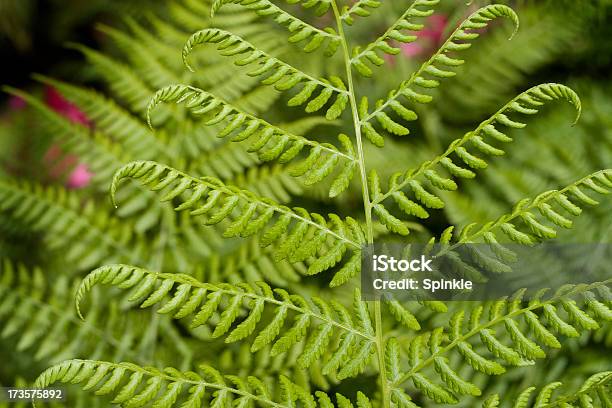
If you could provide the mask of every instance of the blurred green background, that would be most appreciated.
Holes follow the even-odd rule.
[[[220,25],[241,30],[258,43],[313,73],[338,72],[339,65],[314,54],[310,60],[285,44],[283,31],[235,12],[209,20],[207,1],[185,0],[36,0],[0,0],[0,82],[15,88],[0,96],[0,262],[0,385],[30,380],[58,358],[87,357],[127,358],[142,363],[191,367],[195,361],[210,361],[232,373],[248,371],[251,367],[233,367],[234,356],[249,352],[215,343],[216,357],[192,345],[202,333],[185,335],[185,328],[163,321],[158,332],[150,330],[150,314],[139,311],[123,316],[126,305],[114,302],[107,316],[103,307],[85,324],[71,317],[59,329],[52,323],[45,327],[55,338],[36,331],[29,316],[72,308],[72,289],[77,280],[94,267],[117,260],[153,259],[151,265],[208,279],[235,281],[260,277],[267,268],[253,261],[262,257],[245,244],[222,243],[214,230],[202,232],[182,219],[171,223],[182,232],[168,245],[161,247],[157,237],[163,228],[164,211],[140,199],[125,198],[133,207],[115,212],[108,203],[107,190],[113,170],[130,159],[156,158],[198,175],[213,175],[266,193],[271,182],[286,193],[275,199],[315,209],[359,216],[361,203],[359,189],[332,201],[326,197],[326,185],[306,189],[281,173],[282,169],[268,167],[221,144],[208,133],[196,130],[197,121],[180,121],[184,113],[160,112],[154,139],[168,151],[164,155],[129,144],[132,135],[138,141],[152,137],[144,122],[144,107],[155,90],[175,82],[191,83],[217,92],[276,123],[286,123],[298,132],[327,141],[346,128],[317,119],[306,119],[299,111],[286,109],[284,97],[274,91],[262,90],[239,73],[235,77],[214,52],[204,50],[200,56],[201,68],[193,75],[183,67],[179,51],[190,33],[206,26]],[[378,168],[382,178],[439,154],[449,143],[477,125],[516,94],[541,82],[559,82],[575,88],[583,102],[583,117],[574,127],[571,107],[555,104],[530,121],[504,156],[472,182],[445,197],[449,205],[415,228],[411,239],[421,240],[440,232],[445,225],[487,221],[508,210],[516,200],[558,187],[612,164],[612,0],[517,0],[498,2],[512,5],[522,21],[517,37],[508,42],[511,27],[500,22],[489,29],[464,56],[467,62],[456,77],[443,83],[433,103],[418,111],[420,118],[408,138],[391,139],[384,150],[367,147],[368,166]],[[610,369],[610,362],[601,359],[612,345],[612,328],[609,324],[592,335],[573,340],[552,359],[538,366],[517,368],[498,383],[491,383],[492,390],[514,390],[559,379],[575,385],[597,369]],[[417,43],[406,46],[382,68],[375,70],[374,80],[357,82],[361,94],[376,100],[402,81],[437,47],[457,22],[488,1],[443,1]],[[122,232],[113,232],[121,222],[135,234],[124,247],[134,257],[118,255],[110,244],[95,242],[98,252],[69,251],[75,237],[63,237],[62,225],[41,224],[16,212],[12,203],[40,193],[45,186],[47,199],[78,215],[112,239],[122,240]],[[612,203],[609,199],[579,219],[574,229],[559,238],[574,243],[612,240]],[[350,31],[354,43],[366,43],[393,21],[410,2],[386,1],[368,20],[359,19]],[[315,279],[298,280],[299,271],[277,270],[267,281],[301,292],[324,290]],[[267,374],[294,369],[280,361],[263,363],[253,356],[252,366]],[[334,387],[312,372],[303,374],[305,383]],[[42,278],[31,272],[19,274],[17,264],[29,270],[40,268]],[[75,401],[74,406],[95,406],[91,399]],[[97,92],[95,97],[71,85],[82,85]],[[86,339],[95,333],[112,341]],[[443,318],[433,317],[427,322],[432,327]],[[71,344],[75,337],[83,344]]]

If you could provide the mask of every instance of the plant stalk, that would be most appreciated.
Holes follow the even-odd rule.
[[[348,44],[339,10],[335,0],[332,0],[331,3],[339,35],[340,36],[347,81],[349,101],[352,115],[358,155],[358,163],[362,187],[362,193],[366,225],[366,235],[368,244],[373,244],[372,204],[369,196],[368,179],[362,140],[361,127],[353,80],[350,54]],[[387,380],[384,362],[384,344],[380,301],[372,301],[375,324],[375,334],[376,350],[378,359],[380,386],[382,408],[390,408],[389,394],[390,396],[389,384]]]

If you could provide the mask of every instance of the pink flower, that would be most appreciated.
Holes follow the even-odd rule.
[[[76,166],[70,175],[66,183],[67,187],[74,189],[79,189],[87,186],[90,182],[93,175],[89,170],[86,164],[81,163]]]
[[[75,105],[66,99],[53,87],[47,86],[45,90],[45,98],[46,102],[49,107],[74,123],[79,123],[86,126],[90,126],[89,118]]]
[[[26,102],[22,97],[15,95],[14,95],[9,98],[9,108],[13,110],[20,110],[26,107]]]

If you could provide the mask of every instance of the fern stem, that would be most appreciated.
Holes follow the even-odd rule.
[[[381,301],[373,301],[374,307],[375,324],[376,346],[379,370],[379,375],[381,383],[381,396],[383,408],[387,408],[390,407],[390,402],[389,398],[390,392],[389,387],[389,383],[387,379],[385,366],[384,355],[385,346],[384,341],[384,337],[382,325]]]
[[[352,115],[358,154],[357,160],[360,172],[362,187],[362,194],[363,198],[366,223],[367,243],[373,244],[373,231],[371,215],[371,210],[372,206],[369,197],[367,178],[361,131],[361,123],[359,118],[358,109],[355,96],[355,92],[350,61],[351,60],[346,37],[344,31],[340,13],[335,0],[331,2],[337,25],[338,32],[341,38],[341,43],[347,79],[349,101]]]
[[[361,183],[366,225],[366,235],[368,244],[373,244],[372,206],[368,189],[368,181],[361,132],[361,121],[359,117],[358,108],[355,95],[355,90],[352,73],[351,59],[346,36],[344,30],[342,18],[335,0],[331,0],[331,3],[341,41],[344,62],[345,66],[349,100],[350,104],[357,147],[358,158],[358,164],[360,172]],[[384,364],[384,344],[380,301],[373,301],[374,316],[375,322],[376,351],[378,360],[380,385],[382,407],[386,408],[390,407],[390,402],[389,398],[390,392]]]

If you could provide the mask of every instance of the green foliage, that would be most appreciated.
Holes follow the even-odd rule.
[[[573,48],[572,39],[579,35],[588,23],[584,22],[578,13],[567,10],[555,12],[544,5],[533,2],[531,7],[520,8],[521,28],[514,35],[512,41],[506,41],[512,33],[512,28],[507,24],[489,32],[479,40],[478,46],[472,47],[462,54],[470,63],[457,67],[457,80],[447,83],[445,87],[440,88],[440,95],[433,104],[449,122],[463,124],[470,123],[497,109],[501,102],[514,96],[517,88],[525,86],[530,75],[550,63],[562,54],[567,55]],[[572,14],[573,18],[566,18],[565,13]]]
[[[111,334],[100,330],[93,322],[102,323],[97,311],[88,325],[80,325],[73,315],[63,312],[71,306],[65,303],[72,295],[72,288],[68,286],[68,277],[62,277],[51,287],[40,269],[29,270],[23,265],[15,265],[5,259],[2,264],[2,279],[0,283],[0,293],[2,297],[0,304],[0,319],[3,329],[0,335],[4,338],[18,338],[17,351],[22,352],[28,350],[33,351],[33,360],[42,360],[50,358],[53,361],[60,361],[80,352],[95,354],[103,353],[110,349],[126,356],[132,357],[121,345],[120,341]],[[120,323],[116,310],[109,310],[108,328],[116,328]],[[96,304],[100,299],[95,299]]]
[[[213,314],[220,313],[220,320],[214,324],[212,338],[225,336],[225,342],[230,343],[254,337],[250,350],[255,352],[270,344],[272,357],[286,352],[306,337],[310,327],[317,327],[310,335],[299,355],[297,362],[299,368],[307,368],[323,354],[329,354],[329,359],[324,363],[323,374],[336,372],[339,379],[357,375],[367,363],[374,345],[374,334],[369,315],[361,310],[360,291],[355,291],[353,312],[359,320],[355,323],[351,322],[350,312],[337,302],[328,302],[316,297],[309,302],[299,295],[292,295],[281,289],[272,290],[266,283],[233,285],[227,284],[214,285],[202,283],[187,275],[158,273],[124,265],[113,265],[98,269],[87,276],[76,293],[77,311],[81,315],[80,302],[85,295],[96,283],[107,283],[125,289],[135,289],[128,299],[142,301],[140,308],[151,307],[163,301],[167,294],[174,293],[156,312],[171,315],[176,319],[193,316],[189,327],[195,328],[208,323]],[[267,324],[257,326],[268,307],[274,307],[274,312]],[[343,339],[336,350],[330,341],[337,331]],[[294,314],[293,324],[286,328],[285,324],[289,314]]]
[[[532,404],[529,402],[531,395],[535,392],[535,387],[531,387],[522,392],[517,398],[514,407],[516,408],[539,407],[568,407],[572,406],[587,407],[592,407],[597,400],[602,407],[610,406],[610,383],[612,380],[612,373],[608,371],[595,374],[587,379],[580,388],[571,394],[566,393],[553,399],[552,395],[556,390],[564,385],[560,382],[555,382],[547,385],[540,390]],[[493,395],[483,403],[483,407],[491,408],[498,407],[500,399],[498,395]]]
[[[525,114],[534,114],[539,111],[534,108],[543,105],[545,101],[561,98],[568,99],[576,108],[579,116],[581,110],[580,101],[575,93],[570,89],[561,85],[553,84],[543,84],[526,91],[509,102],[496,113],[482,123],[472,132],[468,132],[463,138],[454,140],[444,153],[433,160],[424,162],[418,168],[407,170],[404,174],[396,173],[391,176],[388,183],[389,187],[387,191],[383,193],[379,187],[371,188],[371,198],[373,205],[382,205],[382,201],[392,198],[402,210],[411,216],[416,216],[420,218],[427,218],[428,214],[423,206],[434,209],[443,208],[444,204],[441,198],[425,189],[423,181],[428,182],[434,187],[441,190],[457,190],[457,184],[452,177],[472,179],[476,176],[472,169],[477,170],[486,168],[488,164],[485,160],[470,152],[464,147],[469,142],[478,153],[495,156],[502,156],[505,151],[486,142],[508,143],[513,140],[496,127],[504,126],[510,128],[524,128],[526,124],[509,119],[507,115],[511,112]],[[407,198],[402,190],[408,186],[420,204]],[[606,184],[609,176],[602,173],[600,182]],[[461,160],[467,168],[455,163]],[[450,173],[450,177],[441,175],[440,172]],[[450,158],[452,154],[456,155],[455,162]]]
[[[408,345],[408,371],[398,371],[399,361],[394,362],[392,387],[399,387],[392,392],[403,393],[400,387],[405,381],[412,380],[414,386],[437,403],[457,403],[457,395],[480,395],[481,391],[477,386],[464,380],[448,363],[448,358],[455,353],[476,371],[489,375],[500,375],[506,372],[507,367],[533,365],[536,359],[545,358],[546,354],[538,343],[554,348],[560,348],[561,344],[553,332],[566,336],[579,336],[578,330],[597,330],[599,326],[592,317],[606,319],[610,309],[599,302],[592,303],[592,291],[605,290],[610,285],[610,281],[587,286],[566,287],[549,297],[533,299],[523,306],[520,293],[510,301],[502,300],[474,307],[470,312],[460,310],[451,317],[447,328],[440,327],[430,332],[415,336]],[[432,364],[444,384],[437,384],[434,379],[422,374],[423,370]],[[575,300],[564,300],[577,296],[584,299],[584,310],[579,308]],[[569,311],[570,323],[559,316],[561,308]],[[397,360],[397,353],[391,352],[390,358]],[[535,313],[542,311],[541,316]]]
[[[264,166],[256,155],[246,152],[238,142],[231,147],[218,141],[214,132],[201,132],[192,121],[186,121],[166,110],[163,123],[157,122],[158,133],[153,134],[142,119],[161,77],[143,74],[153,59],[159,68],[172,58],[162,52],[147,56],[149,62],[124,65],[106,54],[79,47],[115,93],[111,98],[98,92],[39,76],[38,80],[53,86],[85,113],[91,123],[91,127],[73,123],[33,97],[15,89],[10,91],[26,99],[44,133],[50,134],[64,157],[78,155],[94,174],[90,188],[70,191],[61,186],[45,186],[50,182],[43,168],[33,173],[35,180],[19,181],[2,178],[3,227],[2,254],[15,257],[23,252],[31,255],[27,259],[28,264],[39,263],[50,277],[50,284],[55,284],[55,276],[66,275],[61,284],[71,289],[82,273],[110,260],[187,273],[215,282],[228,280],[233,282],[266,280],[280,288],[298,280],[307,265],[285,261],[275,262],[271,247],[261,248],[257,237],[241,242],[235,240],[224,243],[214,226],[203,230],[194,218],[184,213],[173,216],[172,205],[159,203],[142,189],[126,186],[116,195],[123,208],[112,212],[107,193],[114,172],[129,160],[150,158],[165,161],[192,173],[213,175],[234,185],[257,192],[284,204],[303,194],[303,189],[282,165]],[[26,349],[22,346],[12,354],[30,361],[30,355],[40,354],[46,363],[74,357],[90,358],[125,359],[141,364],[164,360],[175,366],[186,369],[203,354],[193,350],[179,328],[162,319],[148,328],[143,326],[151,314],[125,310],[121,300],[106,297],[107,313],[93,312],[85,326],[67,315],[46,338],[37,339]],[[252,84],[223,88],[224,95],[237,106],[251,113],[266,109],[276,96]],[[134,23],[133,34],[110,30],[122,44],[142,47],[147,30]],[[165,41],[174,38],[182,44],[187,33],[174,37],[167,35],[180,18],[170,22],[151,16],[159,35]],[[83,341],[83,337],[96,341],[90,330],[101,327],[121,345],[116,348],[103,342],[96,348]],[[286,128],[299,133],[308,132],[325,118],[313,117],[306,120],[287,121]],[[75,406],[99,406],[99,402],[84,395],[70,397],[69,403]],[[267,44],[270,36],[258,22],[246,26]],[[72,290],[64,290],[54,310],[69,310],[63,302],[72,298]],[[241,15],[234,11],[223,14],[230,24],[244,24]],[[15,335],[2,340],[2,349],[16,350]],[[15,315],[12,326],[25,327],[24,313]],[[282,365],[262,375],[266,379],[272,372],[289,374]],[[192,10],[196,2],[186,2],[184,10],[177,6],[173,11]],[[180,62],[172,77],[179,78],[183,69]],[[227,66],[209,67],[226,75]],[[63,335],[82,333],[65,341],[56,333]],[[40,366],[33,364],[26,369],[33,375]],[[303,376],[302,384],[308,385],[309,377]],[[56,347],[55,355],[44,351]],[[207,81],[193,84],[207,87]],[[200,16],[210,13],[206,7]],[[56,316],[46,312],[40,316]],[[150,249],[157,254],[150,258]]]
[[[200,365],[201,374],[192,371],[182,372],[170,367],[162,370],[151,367],[143,367],[130,363],[111,363],[88,360],[69,360],[44,372],[34,384],[38,387],[44,387],[57,381],[68,382],[75,384],[83,384],[84,390],[99,386],[96,390],[97,395],[113,395],[112,403],[124,406],[135,407],[150,403],[157,407],[171,407],[181,402],[183,407],[199,407],[205,399],[210,406],[225,406],[231,402],[243,406],[254,402],[267,405],[295,407],[299,404],[308,407],[316,407],[314,397],[285,377],[279,377],[282,392],[277,399],[273,398],[264,383],[255,377],[250,377],[246,380],[233,376],[224,376],[210,366]],[[181,395],[183,390],[188,390],[188,395]]]
[[[310,260],[310,265],[305,274],[310,275],[318,274],[338,264],[347,250],[353,253],[345,264],[337,273],[332,283],[352,277],[358,271],[352,260],[359,257],[361,243],[366,240],[358,222],[349,217],[344,220],[333,214],[329,214],[329,221],[320,215],[298,207],[291,209],[266,198],[261,198],[248,191],[225,185],[222,181],[211,177],[196,179],[176,170],[155,162],[131,162],[116,172],[111,187],[111,197],[114,203],[118,183],[123,179],[129,177],[138,179],[152,191],[165,191],[160,200],[164,202],[180,198],[180,204],[173,209],[177,211],[190,210],[191,216],[206,216],[205,224],[210,225],[218,224],[232,216],[233,220],[222,233],[224,237],[249,237],[268,227],[263,234],[260,243],[264,246],[276,244],[275,261],[287,259],[293,263]]]
[[[258,15],[274,17],[274,21],[286,27],[292,34],[289,40],[292,43],[307,42],[303,49],[305,52],[312,52],[321,47],[323,43],[327,43],[325,55],[331,56],[336,52],[341,40],[333,28],[327,27],[323,30],[306,23],[267,0],[218,0],[213,3],[211,10],[211,17],[225,4],[239,4],[251,10],[254,10]],[[241,45],[238,50],[226,51],[232,55],[244,52],[247,45]],[[223,47],[235,45],[238,40],[234,39],[223,44]],[[325,6],[318,8],[317,13],[325,13]],[[321,2],[329,7],[330,2]],[[197,40],[193,37],[194,41],[201,42],[201,40]],[[191,47],[190,42],[185,48]]]
[[[380,132],[375,129],[372,123],[374,118],[384,130],[392,134],[401,136],[409,134],[409,129],[392,119],[385,111],[392,111],[404,120],[411,121],[417,119],[417,114],[407,106],[400,101],[400,96],[412,103],[426,104],[431,102],[433,97],[425,92],[441,85],[439,80],[452,77],[456,75],[452,68],[462,65],[465,61],[457,58],[450,57],[446,54],[464,50],[471,47],[471,40],[477,38],[479,34],[470,30],[486,27],[489,21],[498,17],[506,17],[511,19],[515,25],[515,30],[518,29],[518,17],[511,8],[501,5],[492,5],[483,8],[474,13],[459,26],[433,56],[396,89],[390,92],[387,98],[378,100],[373,111],[369,112],[367,99],[363,99],[360,108],[360,124],[366,137],[374,144],[379,147],[384,146],[384,140]],[[363,76],[370,76],[371,72],[360,60],[357,53],[357,69]],[[398,28],[414,30],[419,28],[403,23],[404,17],[399,20],[399,26],[391,28],[391,33],[396,32]],[[379,47],[383,44],[389,47],[384,37],[369,47]],[[409,36],[404,38],[391,38],[404,42],[414,41],[417,37]],[[419,17],[422,12],[417,9],[409,9],[407,17],[415,13]],[[387,49],[383,48],[389,53],[398,54],[400,49],[391,47]],[[437,1],[422,1],[428,5],[437,4]],[[432,14],[431,10],[422,14],[427,15]],[[366,54],[374,51],[366,49]],[[385,61],[379,58],[378,62]],[[417,0],[414,5],[419,5]]]
[[[298,85],[302,85],[300,92],[289,101],[289,106],[299,106],[308,102],[305,108],[306,112],[312,113],[322,109],[325,104],[333,98],[333,103],[326,112],[326,117],[331,120],[336,119],[346,107],[348,100],[348,96],[345,84],[339,77],[333,76],[328,80],[315,78],[260,50],[238,36],[226,31],[217,29],[205,29],[192,35],[184,46],[182,54],[186,66],[193,71],[188,62],[188,58],[194,47],[200,44],[211,43],[216,44],[221,55],[229,57],[236,56],[242,57],[234,61],[234,65],[243,66],[255,65],[255,69],[246,73],[253,77],[271,74],[261,81],[264,85],[269,85],[280,91],[287,91]],[[321,90],[317,96],[312,96],[315,92]]]
[[[573,228],[575,219],[612,189],[612,170],[569,171],[571,178],[555,179],[556,189],[544,186],[515,198],[511,211],[426,231],[420,221],[457,207],[455,196],[469,190],[470,180],[488,174],[515,145],[522,145],[549,102],[565,100],[580,114],[583,102],[571,88],[554,82],[533,86],[504,104],[493,115],[428,159],[402,160],[400,172],[387,157],[375,164],[378,150],[364,143],[363,136],[390,156],[409,154],[394,137],[417,133],[414,121],[428,117],[423,105],[433,101],[443,80],[460,74],[473,39],[498,29],[490,22],[504,16],[518,29],[518,15],[507,5],[487,5],[469,14],[426,61],[370,109],[369,97],[357,93],[389,55],[400,54],[400,43],[411,43],[439,4],[438,0],[416,0],[369,45],[350,47],[350,33],[387,7],[376,0],[363,0],[341,7],[336,0],[288,0],[305,8],[286,10],[268,0],[186,0],[169,4],[167,17],[148,16],[145,23],[127,20],[127,31],[103,26],[101,30],[125,56],[124,61],[82,46],[76,46],[107,84],[113,97],[41,76],[36,80],[54,87],[83,110],[93,125],[74,124],[29,94],[12,88],[6,90],[25,99],[66,156],[72,153],[88,163],[96,176],[87,190],[71,191],[37,181],[0,180],[0,203],[3,217],[43,238],[40,259],[53,258],[66,272],[48,284],[36,267],[30,272],[7,261],[0,283],[0,318],[6,324],[2,335],[9,339],[22,329],[16,350],[30,350],[49,367],[34,383],[41,388],[62,381],[95,394],[74,406],[93,406],[103,401],[126,407],[272,406],[277,407],[412,407],[484,401],[486,407],[498,407],[504,393],[483,399],[495,391],[495,377],[536,366],[541,359],[554,360],[560,348],[585,346],[568,338],[594,338],[610,325],[612,312],[607,301],[612,281],[565,287],[524,302],[520,292],[510,299],[466,305],[441,302],[363,301],[356,286],[363,245],[385,240],[440,242],[448,256],[465,243],[485,242],[497,258],[474,257],[483,268],[505,273],[511,253],[500,244],[510,241],[528,245],[556,237],[559,230]],[[592,376],[577,393],[551,397],[559,382],[544,387],[533,404],[537,406],[609,404],[609,371]],[[76,288],[76,309],[84,324],[66,309],[68,288]],[[518,397],[517,407],[529,406],[530,390]],[[304,106],[306,113],[325,112],[322,118],[284,107]],[[471,265],[455,257],[459,268],[469,273]],[[490,190],[504,194],[510,188],[501,183]],[[62,348],[53,342],[59,335],[68,337]],[[87,320],[81,304],[91,298]],[[109,208],[107,187],[116,209]]]
[[[291,176],[303,176],[305,185],[311,185],[321,181],[333,172],[336,168],[344,163],[344,171],[340,172],[334,180],[330,194],[333,198],[347,188],[356,168],[355,151],[350,139],[344,135],[340,135],[339,139],[345,149],[345,153],[341,153],[335,146],[327,143],[320,143],[295,135],[254,116],[244,112],[226,103],[208,92],[199,89],[178,85],[174,85],[158,91],[147,108],[147,116],[150,124],[151,111],[158,104],[162,102],[170,102],[183,103],[196,115],[207,115],[211,118],[204,125],[214,125],[223,121],[227,124],[217,136],[221,137],[232,136],[231,140],[235,142],[251,142],[246,151],[258,154],[258,158],[262,161],[269,161],[277,159],[281,163],[286,163],[291,161],[305,149],[309,150],[309,156],[299,164],[291,168],[290,172]]]

